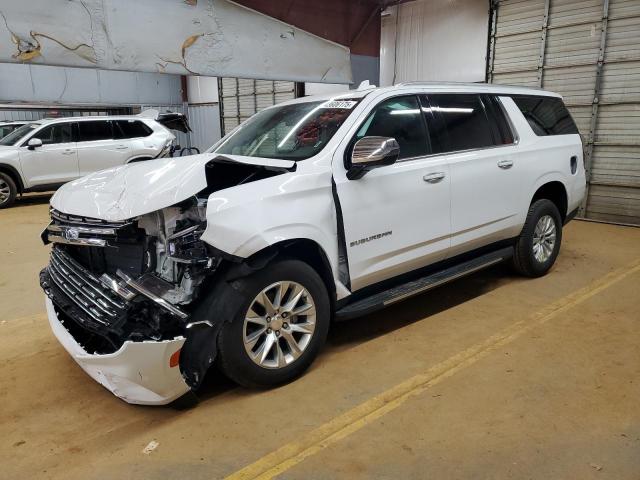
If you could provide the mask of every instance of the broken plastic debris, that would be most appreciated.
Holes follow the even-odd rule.
[[[148,455],[153,451],[159,446],[159,442],[153,440],[148,443],[148,444],[141,452]]]

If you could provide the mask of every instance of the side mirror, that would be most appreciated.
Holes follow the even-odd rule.
[[[32,138],[28,141],[27,145],[29,150],[35,150],[35,148],[40,147],[43,145],[42,140],[38,138]]]
[[[400,153],[400,148],[396,140],[390,137],[371,136],[362,138],[355,143],[351,156],[351,165],[347,172],[347,178],[350,180],[355,180],[360,178],[366,174],[369,170],[380,167],[394,164],[398,158]]]

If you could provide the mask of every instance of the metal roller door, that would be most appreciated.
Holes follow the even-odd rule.
[[[219,78],[219,92],[221,111],[221,123],[222,135],[226,134],[246,119],[265,108],[278,103],[295,98],[295,82],[259,80],[235,78]]]
[[[591,219],[640,225],[640,0],[499,0],[492,5],[491,41],[487,75],[489,82],[540,87],[561,93],[577,124],[585,144],[585,160],[589,184],[587,196],[579,215]]]

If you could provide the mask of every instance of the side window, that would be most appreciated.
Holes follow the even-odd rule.
[[[96,121],[82,121],[78,122],[79,128],[79,136],[78,141],[81,142],[102,140],[111,139],[113,138],[112,131],[111,122],[106,120],[98,120]]]
[[[535,134],[539,136],[570,134],[577,134],[578,130],[572,118],[564,104],[560,98],[552,97],[522,96],[514,96],[512,98],[528,122]]]
[[[139,120],[116,120],[112,121],[114,132],[114,139],[124,139],[145,137],[151,135],[152,131],[149,127]]]
[[[71,123],[58,123],[46,127],[41,130],[32,136],[31,138],[37,138],[41,140],[44,145],[50,144],[67,143],[73,141],[72,128]]]
[[[449,139],[446,151],[456,151],[487,147],[495,145],[491,127],[485,112],[484,107],[478,95],[464,94],[438,94],[429,96],[431,106],[429,110],[442,120],[431,134],[440,138],[444,136]]]
[[[396,139],[400,147],[400,159],[422,156],[426,155],[430,152],[425,123],[422,117],[420,106],[417,97],[413,96],[396,97],[388,99],[378,104],[357,132],[355,137],[359,139],[366,136],[375,136],[392,137]]]
[[[494,131],[494,137],[497,145],[506,145],[514,143],[514,138],[513,133],[509,125],[505,111],[500,100],[497,96],[488,96],[483,96],[483,101],[486,108],[486,112]]]

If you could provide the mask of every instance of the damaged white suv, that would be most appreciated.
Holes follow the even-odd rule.
[[[226,375],[244,386],[265,387],[292,381],[310,365],[323,345],[332,320],[349,318],[379,309],[469,273],[509,259],[524,276],[541,276],[551,268],[559,252],[563,225],[576,214],[586,189],[581,138],[559,95],[539,90],[480,84],[405,84],[387,88],[364,88],[336,97],[307,97],[271,107],[255,115],[202,155],[128,165],[98,172],[63,186],[51,200],[51,223],[43,233],[43,241],[53,243],[50,264],[40,273],[50,324],[57,338],[86,372],[118,396],[134,404],[167,404],[185,395],[192,398],[214,360]]]

